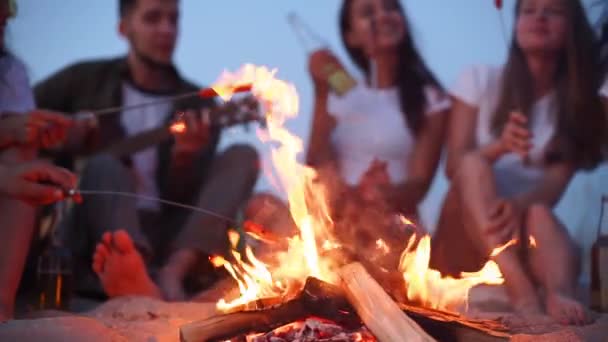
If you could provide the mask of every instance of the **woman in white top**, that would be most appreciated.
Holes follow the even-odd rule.
[[[465,72],[452,91],[454,102],[448,135],[447,174],[454,184],[447,198],[434,241],[432,263],[446,273],[456,273],[479,268],[488,258],[492,250],[514,238],[518,239],[516,244],[494,257],[504,275],[514,308],[523,313],[540,313],[544,302],[545,311],[560,322],[580,324],[588,320],[583,306],[574,299],[578,263],[575,245],[552,211],[569,182],[575,170],[584,167],[594,167],[601,159],[602,145],[606,140],[606,118],[597,94],[600,73],[594,36],[579,0],[518,0],[516,6],[516,22],[514,36],[506,65],[502,68],[476,67]],[[543,301],[537,296],[535,282],[545,291]]]
[[[380,201],[390,204],[392,211],[416,216],[418,204],[427,192],[439,162],[446,118],[445,112],[449,106],[449,100],[415,48],[404,11],[398,0],[344,0],[340,14],[340,26],[343,43],[355,64],[364,72],[365,78],[346,94],[341,96],[331,93],[322,72],[313,68],[311,72],[315,87],[314,119],[307,157],[307,163],[327,173],[339,175],[334,179],[349,188],[359,190],[373,204]]]

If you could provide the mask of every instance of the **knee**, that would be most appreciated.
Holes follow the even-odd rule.
[[[455,176],[455,180],[459,183],[466,182],[471,180],[478,179],[478,177],[485,177],[489,176],[490,166],[482,157],[475,153],[466,153],[462,158]]]
[[[257,178],[259,171],[260,159],[256,149],[251,146],[243,144],[236,144],[226,149],[222,154],[221,159],[232,167],[234,167],[244,171],[249,177]]]
[[[267,193],[260,193],[252,196],[248,202],[245,211],[245,216],[248,218],[255,218],[259,216],[264,216],[271,215],[280,210],[284,210],[288,211],[287,206],[278,198],[271,194]]]
[[[536,226],[544,224],[552,220],[552,210],[547,205],[538,203],[540,204],[534,204],[530,205],[526,211],[526,218],[528,225],[529,229],[534,229]]]

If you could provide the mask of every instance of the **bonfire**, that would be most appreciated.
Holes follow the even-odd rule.
[[[312,278],[330,287],[342,289],[339,296],[346,297],[356,310],[359,318],[371,329],[374,324],[372,315],[360,310],[371,310],[370,305],[391,302],[383,312],[391,312],[395,324],[405,324],[414,327],[410,322],[400,323],[400,316],[408,317],[401,313],[404,306],[414,304],[419,308],[431,310],[444,319],[452,314],[459,317],[455,310],[466,307],[469,290],[480,284],[498,285],[505,282],[496,262],[490,260],[478,272],[464,273],[458,278],[446,277],[429,267],[430,251],[430,237],[411,234],[410,241],[404,241],[398,269],[381,271],[399,275],[401,290],[406,294],[404,299],[390,298],[368,275],[366,269],[357,264],[345,265],[343,258],[335,257],[340,254],[331,252],[345,248],[336,236],[328,202],[328,189],[321,183],[316,181],[318,175],[316,170],[297,161],[303,149],[303,141],[285,128],[285,122],[297,116],[299,105],[298,95],[294,86],[275,77],[278,71],[252,65],[246,65],[235,73],[224,72],[213,89],[225,99],[230,99],[235,84],[252,84],[252,94],[261,102],[266,118],[266,130],[258,132],[258,136],[271,147],[271,170],[265,170],[276,182],[287,196],[290,213],[298,229],[295,235],[288,238],[285,250],[277,252],[273,257],[276,262],[266,263],[257,258],[251,246],[246,246],[243,250],[237,248],[240,236],[235,232],[229,233],[233,247],[230,259],[217,256],[211,259],[215,266],[225,268],[234,279],[239,291],[237,297],[221,299],[217,304],[219,313],[243,313],[249,310],[263,310],[264,303],[271,303],[265,309],[299,301],[303,293],[314,293],[306,289]],[[313,327],[324,327],[335,332],[332,336],[324,335],[328,340],[367,340],[367,330],[335,330],[335,323],[323,321],[311,321],[309,317],[302,317],[299,321],[269,333],[254,333],[247,335],[246,341],[264,341],[281,334],[315,334]],[[383,239],[376,239],[374,245],[377,250],[386,254],[393,251]],[[363,303],[359,295],[370,296],[381,303]],[[401,217],[401,223],[414,224],[406,218]],[[376,326],[372,333],[376,335],[381,334]],[[422,331],[418,331],[419,336],[428,336]],[[323,298],[325,289],[317,293]],[[338,306],[336,312],[347,309]],[[391,330],[383,323],[383,330]],[[192,332],[191,327],[182,331]],[[345,339],[333,339],[338,335]],[[364,288],[358,288],[362,283]]]

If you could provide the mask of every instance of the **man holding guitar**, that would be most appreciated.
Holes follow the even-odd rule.
[[[173,65],[172,58],[178,34],[178,0],[120,0],[119,32],[129,43],[128,55],[124,58],[79,63],[65,68],[39,84],[35,90],[37,103],[42,108],[71,113],[97,110],[110,107],[122,107],[118,114],[98,116],[90,125],[75,125],[64,149],[63,162],[72,161],[77,154],[89,156],[87,165],[81,175],[80,190],[133,192],[150,197],[157,197],[198,206],[232,218],[250,195],[258,175],[258,158],[254,149],[246,145],[233,146],[220,155],[216,154],[222,123],[214,119],[218,113],[230,113],[227,108],[220,108],[210,99],[186,98],[170,102],[175,95],[197,91],[197,87],[183,79]],[[76,291],[97,293],[100,284],[108,296],[131,295],[149,295],[172,300],[185,299],[184,282],[188,275],[214,272],[206,257],[225,252],[228,248],[226,223],[216,218],[179,209],[164,207],[153,201],[140,201],[120,196],[93,196],[84,194],[84,204],[74,207],[62,228],[66,243],[74,255]],[[172,135],[168,127],[177,114],[186,125],[186,131]],[[249,119],[227,120],[229,124]],[[156,104],[148,106],[137,106],[149,102]],[[100,281],[91,271],[91,264]],[[203,269],[194,270],[199,264]]]

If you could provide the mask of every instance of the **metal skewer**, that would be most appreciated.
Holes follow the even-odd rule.
[[[196,97],[207,98],[212,98],[220,95],[211,87],[205,88],[199,90],[168,97],[163,99],[139,103],[137,104],[125,106],[119,106],[86,112],[90,115],[97,117],[113,114],[140,108],[150,106]],[[236,86],[232,89],[232,93],[238,93],[251,91],[253,85],[249,84],[242,85]]]
[[[112,195],[145,200],[158,202],[176,207],[187,209],[212,216],[233,224],[238,224],[237,220],[217,213],[209,210],[194,206],[150,196],[135,194],[136,193],[113,191],[98,191],[86,190],[70,189],[65,191],[65,196],[72,198],[81,195]]]

